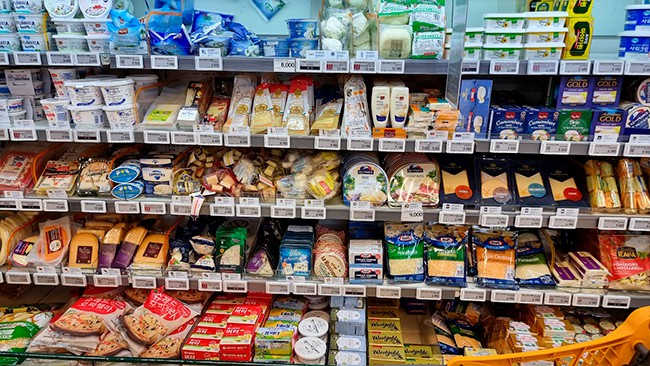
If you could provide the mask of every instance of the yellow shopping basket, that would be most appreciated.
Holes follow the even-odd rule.
[[[455,357],[446,364],[450,366],[508,366],[529,363],[533,365],[537,361],[553,362],[554,366],[609,366],[640,365],[643,360],[648,358],[648,348],[650,348],[650,306],[634,310],[621,326],[607,336],[588,342],[545,350],[494,356],[466,357]]]

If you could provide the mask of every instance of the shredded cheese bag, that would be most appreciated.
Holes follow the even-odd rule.
[[[485,287],[511,289],[517,289],[517,285],[515,279],[515,243],[517,236],[516,232],[505,230],[492,230],[480,228],[474,228],[472,240],[476,258],[477,272],[477,276],[476,281],[478,285]]]
[[[387,223],[385,226],[385,235],[387,243],[388,269],[389,278],[400,281],[424,281],[424,245],[422,240],[424,229],[422,224]]]
[[[435,224],[435,225],[425,225],[424,235],[426,276],[427,283],[435,284],[464,286],[466,285],[465,270],[465,263],[468,227],[462,226],[450,226]]]
[[[538,235],[531,231],[520,231],[518,235],[516,255],[516,279],[519,285],[526,286],[546,286],[551,287],[555,285],[547,263],[542,243]]]

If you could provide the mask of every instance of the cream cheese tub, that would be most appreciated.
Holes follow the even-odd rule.
[[[49,127],[55,129],[70,128],[70,119],[71,121],[70,113],[68,109],[70,101],[67,99],[50,98],[48,99],[42,99],[40,102],[43,108]]]
[[[136,121],[136,112],[137,106],[131,105],[120,105],[118,106],[104,106],[103,109],[106,114],[109,124],[110,128],[114,130],[131,130],[135,127]]]
[[[487,60],[516,60],[520,59],[523,47],[524,46],[518,45],[484,45],[482,53],[482,59]]]
[[[529,43],[524,45],[524,60],[549,60],[560,59],[562,54],[563,49],[565,45],[564,43]]]
[[[567,12],[525,12],[524,15],[526,19],[526,28],[537,28],[541,27],[548,28],[564,28],[568,14]]]
[[[111,79],[102,81],[98,83],[103,96],[104,101],[107,106],[132,105],[134,102],[134,83],[133,79],[127,78],[122,79]]]
[[[63,82],[67,92],[73,106],[80,106],[103,105],[104,103],[103,97],[99,86],[97,80],[71,80]]]
[[[92,105],[94,106],[81,107],[77,106],[69,106],[68,109],[70,113],[72,120],[77,126],[81,125],[86,126],[100,127],[104,127],[105,120],[104,113],[101,106]]]

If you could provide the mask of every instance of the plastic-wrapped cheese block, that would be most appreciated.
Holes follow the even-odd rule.
[[[31,170],[34,158],[36,154],[33,152],[12,151],[5,154],[0,159],[0,190],[21,190],[29,187],[33,180]]]
[[[410,26],[389,25],[381,24],[379,30],[379,55],[381,58],[392,59],[406,59],[411,55],[412,41],[412,31]]]
[[[350,205],[351,202],[356,201],[370,202],[375,206],[383,206],[387,199],[387,177],[385,172],[379,165],[379,160],[376,154],[350,154],[345,158],[343,170],[344,174],[343,181],[343,199],[345,204]]]

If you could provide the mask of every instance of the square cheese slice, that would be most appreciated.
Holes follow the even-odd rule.
[[[446,195],[456,194],[456,189],[460,186],[464,186],[469,187],[469,182],[467,173],[468,172],[464,170],[456,174],[453,174],[442,170],[443,187],[444,193]]]
[[[563,201],[568,199],[565,194],[566,189],[571,188],[577,191],[577,187],[574,178],[570,178],[564,181],[559,181],[549,177],[549,181],[552,194],[555,201]]]

